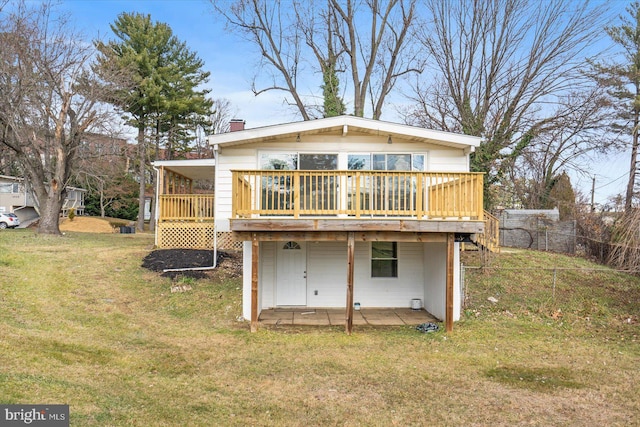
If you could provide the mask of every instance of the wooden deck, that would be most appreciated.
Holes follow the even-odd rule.
[[[393,240],[424,241],[424,233],[455,233],[478,236],[478,243],[494,251],[498,241],[497,221],[483,210],[482,193],[482,173],[450,173],[379,171],[343,171],[245,170],[233,171],[231,229],[239,240],[251,240],[250,233],[292,232],[301,233],[314,233],[312,240],[322,236],[316,233],[344,233],[353,231],[367,233],[362,239],[380,239],[379,233],[402,233],[404,237],[395,236]],[[169,192],[158,197],[158,236],[157,243],[159,247],[208,248],[214,243],[214,194],[192,194],[192,181],[176,173],[167,173],[160,190]],[[342,240],[347,237],[330,235],[326,240]]]

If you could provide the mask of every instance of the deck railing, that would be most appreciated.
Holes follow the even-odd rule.
[[[159,221],[213,221],[214,217],[214,195],[186,194],[176,194],[174,195],[160,195],[159,200]]]
[[[492,252],[500,252],[499,239],[499,220],[497,217],[486,211],[484,212],[485,228],[483,234],[478,235],[478,243],[486,248]]]
[[[240,170],[233,172],[233,218],[248,218],[264,216],[291,216],[295,218],[307,216],[327,216],[376,217],[385,216],[408,217],[420,219],[460,219],[483,220],[483,179],[481,173],[402,172],[396,171],[326,171]]]

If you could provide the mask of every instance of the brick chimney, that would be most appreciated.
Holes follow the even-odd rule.
[[[245,121],[242,119],[231,119],[229,125],[230,123],[230,132],[241,131],[245,129]]]

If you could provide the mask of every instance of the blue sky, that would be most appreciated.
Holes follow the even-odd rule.
[[[225,31],[223,19],[215,14],[211,5],[203,0],[67,0],[60,3],[60,8],[68,13],[76,28],[81,31],[90,39],[100,38],[104,40],[114,39],[110,26],[121,12],[137,12],[151,15],[152,20],[168,24],[179,39],[184,42],[204,61],[206,70],[211,72],[209,84],[214,98],[227,98],[233,103],[235,117],[245,119],[249,128],[295,120],[299,120],[294,111],[283,105],[283,93],[270,92],[256,98],[251,91],[251,82],[258,56],[251,51],[251,46]]]
[[[84,33],[88,39],[101,38],[105,40],[113,38],[110,26],[121,12],[136,12],[150,14],[153,20],[168,24],[180,40],[185,42],[204,61],[206,70],[212,72],[209,84],[214,98],[225,98],[230,100],[233,106],[233,117],[246,120],[248,128],[300,120],[294,109],[284,105],[284,92],[270,91],[255,97],[250,89],[259,56],[249,44],[239,39],[238,35],[225,31],[223,18],[216,15],[210,3],[204,0],[66,0],[61,2],[60,8],[68,13],[76,28]],[[596,176],[596,202],[605,202],[610,195],[623,192],[626,185],[629,165],[629,152],[609,156],[593,165],[592,173]],[[587,194],[591,191],[592,177],[572,176],[572,184]],[[623,0],[611,0],[611,12],[617,15],[623,13],[628,2]],[[307,92],[318,92],[318,87],[305,88]],[[399,121],[392,116],[383,116],[384,120]]]

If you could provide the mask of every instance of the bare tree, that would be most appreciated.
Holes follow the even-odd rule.
[[[554,121],[555,110],[549,107],[557,103],[557,98],[571,90],[576,91],[587,85],[587,78],[580,72],[585,64],[586,51],[600,35],[604,13],[602,7],[591,7],[588,3],[553,0],[542,2],[527,0],[425,0],[426,6],[432,17],[431,25],[424,26],[418,35],[421,42],[428,52],[430,68],[425,74],[426,83],[418,81],[415,86],[415,108],[407,114],[407,122],[434,128],[485,137],[482,144],[472,156],[472,170],[488,173],[487,183],[496,182],[510,163],[509,159],[518,157],[540,131]]]
[[[126,139],[119,136],[119,132],[112,133],[105,130],[99,134],[86,134],[82,145],[77,149],[78,165],[74,180],[85,188],[89,190],[90,194],[97,196],[101,217],[105,217],[107,208],[117,204],[122,197],[127,194],[136,193],[136,183],[132,176],[130,168],[131,164],[131,154]]]
[[[339,70],[338,64],[345,67],[345,72],[350,78],[346,83],[352,92],[353,115],[364,116],[368,98],[371,103],[371,116],[377,120],[381,117],[387,97],[393,90],[399,77],[421,71],[423,66],[417,46],[409,44],[409,36],[417,20],[416,9],[417,0],[369,0],[365,1],[337,0],[327,0],[327,8],[318,8],[315,2],[272,0],[238,0],[230,7],[215,0],[210,0],[218,12],[226,18],[228,27],[237,31],[258,48],[261,56],[261,69],[266,68],[270,70],[271,84],[258,90],[255,77],[253,90],[256,95],[271,90],[285,91],[292,97],[291,104],[296,106],[304,121],[315,117],[314,113],[324,109],[306,100],[317,98],[299,86],[300,76],[310,77],[314,72],[325,78],[327,70]],[[312,68],[311,74],[304,67],[310,64]],[[317,87],[325,86],[323,81]]]
[[[354,115],[363,117],[367,95],[371,96],[372,110],[372,118],[377,119],[381,117],[386,98],[395,86],[398,77],[412,73],[421,73],[423,66],[420,55],[413,45],[407,44],[407,37],[416,20],[416,0],[390,0],[386,2],[378,0],[371,0],[358,5],[348,0],[343,6],[340,0],[330,0],[330,5],[341,20],[336,27],[336,33],[348,58],[351,80],[354,92]],[[371,25],[362,25],[359,20],[364,19],[357,15],[358,7],[367,5],[369,15],[365,22]],[[361,28],[371,29],[361,31]]]
[[[553,110],[554,121],[550,121],[533,136],[531,144],[525,148],[519,157],[512,159],[512,166],[506,165],[505,170],[509,181],[515,184],[515,192],[522,205],[532,209],[552,208],[558,204],[550,198],[560,176],[565,172],[572,171],[586,175],[594,173],[590,168],[590,161],[596,156],[607,153],[609,149],[615,148],[607,133],[607,124],[610,120],[609,102],[599,88],[593,88],[593,90],[569,94],[559,98],[558,104]]]
[[[223,98],[214,100],[213,109],[214,113],[210,117],[211,126],[209,130],[210,134],[217,134],[229,132],[229,123],[230,121],[236,113],[232,105],[230,100]]]
[[[301,51],[304,43],[304,39],[294,18],[296,12],[289,6],[298,7],[297,2],[287,2],[284,6],[281,0],[238,0],[229,7],[229,3],[215,0],[209,0],[216,11],[226,18],[228,28],[236,31],[249,42],[257,47],[261,55],[258,70],[262,71],[267,68],[270,72],[267,78],[271,80],[270,84],[263,88],[257,88],[257,77],[253,77],[252,90],[256,96],[267,91],[276,90],[288,92],[293,99],[286,101],[296,106],[304,120],[312,118],[307,111],[307,107],[298,88],[298,80],[301,64]]]
[[[59,217],[75,162],[77,150],[82,141],[84,133],[103,119],[99,101],[104,95],[103,88],[93,76],[89,65],[94,51],[82,38],[69,27],[63,17],[53,18],[51,4],[44,3],[33,6],[25,1],[3,9],[0,16],[1,49],[0,54],[0,143],[14,153],[35,193],[40,209],[39,233],[50,234],[59,234]]]

